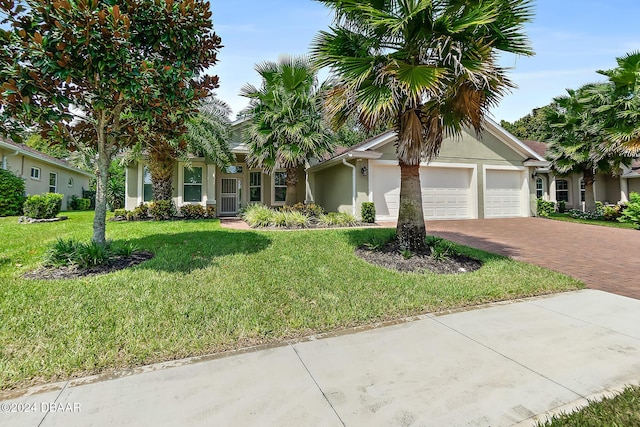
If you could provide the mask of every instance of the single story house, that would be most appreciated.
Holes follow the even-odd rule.
[[[426,219],[455,219],[521,217],[534,216],[536,188],[532,175],[546,159],[489,119],[481,136],[469,129],[459,138],[446,138],[439,156],[430,163],[424,163],[421,168],[423,206]],[[340,149],[334,156],[312,163],[304,170],[300,169],[297,201],[318,203],[328,211],[345,211],[359,216],[362,202],[370,201],[375,203],[378,220],[393,220],[397,218],[400,183],[400,172],[395,155],[396,133],[389,131],[348,149]],[[203,158],[192,158],[191,168],[179,162],[174,173],[173,199],[177,206],[188,203],[217,206],[218,216],[235,215],[240,207],[255,202],[277,207],[284,203],[286,188],[284,171],[276,171],[270,176],[243,163],[248,150],[243,140],[243,131],[248,123],[245,119],[232,124],[234,130],[230,146],[236,157],[236,163],[222,170]],[[151,200],[151,178],[143,162],[131,164],[126,171],[126,209],[132,209],[142,202]]]
[[[535,179],[536,197],[555,202],[564,201],[567,210],[572,209],[584,210],[585,190],[582,174],[571,174],[564,176],[557,176],[550,170],[550,161],[544,161],[535,172]],[[624,167],[615,175],[597,174],[593,188],[595,200],[608,204],[614,204],[628,201],[630,192],[640,192],[640,160],[636,160],[628,167]],[[544,157],[547,150],[547,144],[543,142],[525,140],[522,142]]]
[[[14,173],[25,181],[25,195],[41,194],[49,192],[63,194],[62,210],[67,210],[67,204],[73,195],[81,198],[83,190],[89,189],[89,182],[92,175],[75,167],[66,161],[57,159],[25,145],[6,140],[0,138],[0,147],[1,167]]]

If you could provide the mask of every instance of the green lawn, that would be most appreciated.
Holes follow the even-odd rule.
[[[380,228],[294,232],[240,231],[221,229],[218,221],[166,222],[109,222],[107,228],[108,237],[115,240],[127,240],[156,254],[154,259],[128,270],[83,279],[47,281],[21,279],[21,275],[37,266],[47,246],[58,237],[90,239],[93,212],[70,212],[67,222],[18,225],[16,217],[0,219],[0,390],[120,368],[215,352],[420,313],[581,288],[581,282],[554,272],[476,250],[462,249],[467,253],[484,261],[485,265],[477,272],[454,276],[448,275],[400,273],[370,265],[354,255],[354,248],[374,236],[388,237],[394,230]]]
[[[614,426],[624,427],[640,425],[640,387],[627,387],[624,392],[612,398],[607,398],[597,402],[591,402],[589,406],[579,411],[573,413],[556,416],[543,423],[539,423],[538,426],[551,427],[591,427]]]
[[[635,225],[631,223],[624,223],[616,221],[595,220],[581,219],[573,218],[566,214],[556,213],[551,213],[549,218],[562,221],[576,223],[597,225],[618,228],[631,229],[635,229]]]

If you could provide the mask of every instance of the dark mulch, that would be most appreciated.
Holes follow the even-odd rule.
[[[81,269],[76,266],[46,267],[41,267],[33,271],[24,274],[23,277],[27,279],[42,279],[47,280],[80,278],[113,272],[134,266],[153,258],[155,254],[145,251],[133,252],[129,257],[114,257],[107,264]]]
[[[402,255],[402,251],[392,242],[376,250],[372,250],[365,247],[360,247],[355,250],[356,255],[362,258],[368,262],[382,267],[403,272],[414,272],[419,273],[430,272],[442,274],[457,274],[475,271],[479,269],[483,264],[479,261],[463,255],[453,254],[442,260],[434,259],[430,253],[414,253],[410,258],[406,258]]]

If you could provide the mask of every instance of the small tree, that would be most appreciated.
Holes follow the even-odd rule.
[[[22,210],[22,206],[25,200],[24,194],[25,188],[24,180],[8,170],[0,169],[0,216],[8,216],[19,215]]]

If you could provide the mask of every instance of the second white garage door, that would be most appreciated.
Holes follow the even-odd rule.
[[[429,167],[422,167],[420,173],[422,189],[423,208],[425,219],[464,219],[473,218],[473,200],[474,194],[471,190],[471,186],[473,174],[473,168],[457,168],[435,167]],[[377,215],[383,218],[397,219],[399,204],[400,182],[400,171],[399,166],[375,165],[370,176],[374,202],[376,206]]]
[[[485,210],[485,218],[498,218],[519,217],[523,216],[523,186],[524,172],[517,170],[486,170]]]

